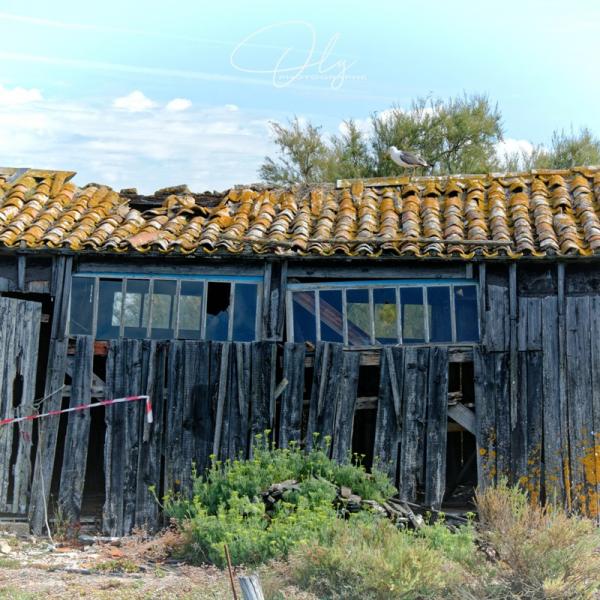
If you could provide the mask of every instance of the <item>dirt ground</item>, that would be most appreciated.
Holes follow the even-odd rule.
[[[48,540],[0,533],[0,599],[25,600],[43,598],[77,598],[126,600],[173,598],[191,600],[199,599],[222,600],[233,598],[228,573],[213,567],[194,567],[170,558],[170,549],[175,540],[172,531],[153,538],[134,536],[110,543],[57,543],[53,546]],[[312,596],[284,587],[278,588],[276,578],[266,582],[271,591],[280,592],[274,597],[311,600]]]

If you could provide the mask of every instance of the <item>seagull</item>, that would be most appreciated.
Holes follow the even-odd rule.
[[[398,165],[407,168],[429,167],[427,162],[419,156],[411,153],[400,150],[394,146],[390,146],[388,149],[389,155],[392,161]]]

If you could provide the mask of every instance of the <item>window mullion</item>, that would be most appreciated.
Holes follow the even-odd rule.
[[[318,290],[314,290],[315,298],[315,303],[316,335],[316,340],[321,342],[321,330],[320,307],[320,295]]]
[[[233,334],[233,328],[234,314],[235,306],[234,308],[235,288],[235,282],[230,282],[230,292],[229,315],[227,340],[232,342]]]
[[[152,317],[153,309],[153,304],[154,282],[154,278],[149,278],[148,297],[148,321],[146,329],[146,337],[151,338]],[[140,307],[143,309],[143,300]]]
[[[396,315],[397,337],[398,344],[402,344],[402,327],[401,310],[401,306],[400,287],[399,286],[395,288],[396,306]]]
[[[374,307],[373,292],[373,288],[368,288],[369,317],[370,323],[370,337],[371,345],[375,346],[375,324]]]
[[[174,339],[179,339],[179,311],[180,303],[181,283],[181,279],[176,279],[176,288],[174,300],[175,304],[174,309],[174,314],[173,331]]]
[[[119,333],[119,337],[122,338],[124,337],[124,311],[126,294],[127,278],[123,278],[121,286],[121,301],[120,314]]]
[[[429,344],[430,340],[429,313],[428,299],[427,288],[425,285],[422,289],[423,291],[423,303],[424,311],[423,309],[424,319],[424,333],[425,343]]]
[[[206,339],[206,316],[207,302],[208,284],[208,280],[203,280],[203,285],[202,289],[203,291],[202,295],[201,316],[200,314],[201,320],[201,339],[204,340]]]
[[[96,336],[98,315],[99,288],[99,282],[100,278],[95,276],[94,281],[93,301],[92,324],[92,334],[95,340]]]
[[[348,329],[347,308],[347,304],[346,289],[342,288],[342,319],[343,341],[344,345],[347,346],[349,345],[348,338]]]
[[[451,338],[453,342],[456,342],[457,336],[456,326],[455,309],[454,285],[450,285],[450,301],[451,323]]]

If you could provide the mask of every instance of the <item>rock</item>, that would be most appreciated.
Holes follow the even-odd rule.
[[[0,552],[3,554],[12,554],[12,549],[10,545],[4,540],[0,540]]]

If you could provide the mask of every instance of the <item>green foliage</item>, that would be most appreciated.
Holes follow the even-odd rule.
[[[223,543],[228,543],[233,561],[237,564],[258,564],[272,558],[285,557],[293,546],[303,541],[325,541],[337,524],[338,516],[333,504],[339,486],[347,486],[364,498],[382,501],[395,493],[395,489],[384,474],[376,469],[369,475],[358,460],[340,465],[327,457],[328,439],[307,453],[292,443],[287,449],[278,449],[270,444],[267,431],[265,436],[257,436],[251,459],[221,462],[214,460],[211,467],[203,477],[194,474],[194,497],[190,500],[168,494],[164,501],[165,512],[180,523],[187,541],[184,554],[195,562],[210,562],[222,566],[224,559]],[[298,483],[298,491],[288,491],[268,514],[261,495],[271,484],[295,479]]]
[[[562,599],[591,599],[600,588],[600,554],[600,531],[593,521],[575,516],[568,516],[563,509],[531,503],[524,491],[517,487],[510,487],[503,480],[494,488],[488,489],[477,495],[477,505],[481,522],[480,536],[483,542],[493,548],[498,555],[501,567],[498,571],[495,585],[490,586],[490,597]]]
[[[338,179],[380,176],[395,176],[402,173],[402,169],[392,162],[388,155],[390,145],[422,155],[431,166],[431,174],[482,173],[493,171],[517,171],[535,169],[563,169],[575,166],[600,164],[600,140],[587,128],[583,127],[577,132],[554,131],[550,146],[533,145],[531,151],[517,151],[504,156],[498,155],[497,146],[503,136],[502,115],[497,105],[493,105],[485,95],[465,95],[445,100],[429,97],[415,99],[408,110],[395,106],[372,115],[367,127],[360,128],[355,120],[344,121],[341,135],[324,136],[321,127],[295,119],[284,125],[272,123],[275,143],[278,149],[278,159],[266,158],[260,170],[260,177],[269,184],[284,185],[295,183],[311,184],[334,181]]]
[[[301,588],[309,590],[320,598],[331,600],[386,600],[390,598],[414,599],[459,597],[457,593],[465,579],[466,572],[460,564],[452,561],[456,552],[450,532],[448,538],[442,537],[438,526],[430,533],[431,525],[424,528],[427,534],[422,536],[399,530],[388,521],[364,518],[341,524],[335,532],[329,544],[302,544],[292,553],[290,559],[292,581]],[[461,546],[466,543],[470,556],[477,560],[472,529],[465,529],[460,538],[456,538]]]

